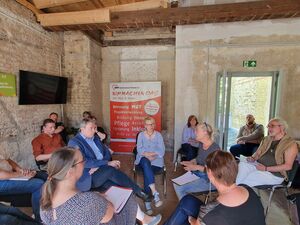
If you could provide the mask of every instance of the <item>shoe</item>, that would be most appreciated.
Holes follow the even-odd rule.
[[[152,220],[150,220],[152,221],[147,224],[142,224],[145,225],[158,225],[162,218],[161,214],[157,214],[159,215],[154,216]]]
[[[159,207],[163,204],[163,200],[162,202],[159,197],[159,193],[157,192],[156,191],[153,195],[154,197],[154,201],[155,207]]]
[[[150,216],[153,214],[153,211],[151,207],[151,202],[145,202],[145,204],[146,214]]]

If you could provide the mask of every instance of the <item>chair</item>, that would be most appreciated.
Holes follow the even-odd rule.
[[[166,167],[165,164],[162,168],[162,169],[155,173],[155,175],[162,175],[162,179],[164,187],[164,196],[166,196],[167,190],[167,186]],[[137,174],[139,173],[143,173],[143,171],[137,167],[138,166],[134,164],[133,167],[134,181],[137,182]],[[134,161],[135,161],[137,153],[137,147],[136,145],[133,149]],[[138,136],[140,132],[139,132],[136,137],[136,144],[137,142]]]
[[[212,197],[212,193],[217,193],[217,189],[213,189],[212,191],[212,185],[210,181],[209,186],[209,190],[200,192],[197,192],[189,193],[195,196],[199,196],[204,195],[205,197],[204,204],[206,205],[210,200],[211,202]]]
[[[177,169],[179,154],[180,156],[181,162],[182,160],[182,159],[186,157],[186,153],[184,152],[182,148],[180,148],[179,150],[178,148],[176,155],[176,159],[174,163],[174,171],[175,173]]]
[[[270,191],[269,200],[268,198],[268,203],[265,210],[265,216],[267,216],[269,209],[271,205],[272,198],[275,191],[276,190],[280,189],[284,189],[286,197],[288,196],[288,189],[290,188],[299,167],[299,165],[298,161],[294,161],[293,165],[291,170],[287,171],[288,180],[283,182],[282,184],[274,185],[260,185],[253,187],[257,189],[258,189],[258,194],[260,190],[266,190]]]

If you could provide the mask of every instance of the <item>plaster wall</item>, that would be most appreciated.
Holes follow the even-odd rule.
[[[300,101],[297,95],[300,85],[300,68],[299,64],[300,56],[300,19],[285,19],[281,20],[268,20],[252,22],[242,22],[185,26],[176,26],[176,68],[175,91],[175,152],[180,146],[180,142],[182,130],[187,118],[189,114],[194,114],[198,116],[200,120],[205,121],[215,126],[216,84],[217,73],[225,71],[232,72],[252,72],[275,71],[280,72],[280,89],[278,101],[277,115],[283,118],[288,122],[290,135],[296,138],[300,139],[300,122],[296,113],[300,110]],[[243,60],[250,60],[252,59],[257,60],[257,68],[243,68]],[[181,101],[184,95],[185,102]]]

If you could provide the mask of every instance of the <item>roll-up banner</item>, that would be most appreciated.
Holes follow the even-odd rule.
[[[144,130],[144,117],[150,116],[154,118],[156,122],[155,130],[161,131],[161,82],[122,82],[120,83],[110,83],[110,125],[111,139],[110,148],[116,152],[132,152],[135,145],[137,132]]]

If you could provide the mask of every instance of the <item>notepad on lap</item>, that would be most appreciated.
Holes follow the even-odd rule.
[[[191,172],[189,171],[187,172],[181,176],[178,177],[174,179],[171,180],[178,185],[184,185],[184,184],[192,182],[200,178]]]
[[[105,193],[107,201],[108,200],[113,204],[115,211],[115,213],[119,213],[123,208],[128,200],[132,192],[132,189],[124,188],[123,187],[111,186]]]
[[[25,177],[14,177],[16,178],[11,178],[8,180],[22,181],[26,181],[30,179],[31,178]]]

